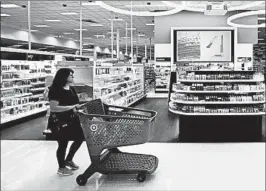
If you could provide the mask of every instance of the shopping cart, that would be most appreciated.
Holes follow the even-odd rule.
[[[107,175],[112,174],[136,174],[138,182],[143,182],[146,178],[146,174],[152,174],[156,169],[158,165],[158,158],[152,155],[137,154],[121,152],[117,147],[129,145],[133,145],[142,144],[150,140],[155,131],[154,126],[155,118],[157,114],[156,112],[131,108],[108,105],[103,103],[99,98],[91,101],[84,105],[78,113],[79,114],[89,153],[91,160],[91,164],[84,173],[79,175],[76,180],[79,185],[85,185],[90,177],[96,172]]]

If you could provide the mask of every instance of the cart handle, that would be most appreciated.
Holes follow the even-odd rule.
[[[110,105],[104,104],[108,107],[119,108],[120,109],[129,110],[140,111],[146,113],[144,112],[152,114],[151,118],[152,116],[152,118],[155,117],[156,117],[157,113],[156,111],[150,110],[145,110],[136,108],[128,107],[119,106],[111,105]]]
[[[107,115],[93,114],[89,114],[82,112],[84,111],[78,110],[78,114],[79,114],[93,118],[94,117],[98,117],[110,119],[126,119],[133,120],[131,119],[138,120],[146,120],[144,121],[148,120],[152,122],[154,118],[154,116],[151,120],[151,118],[141,118],[129,117],[121,116]]]

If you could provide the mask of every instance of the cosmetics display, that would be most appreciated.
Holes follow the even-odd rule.
[[[213,106],[215,107],[207,106],[192,106],[182,105],[172,102],[170,102],[169,105],[170,109],[174,111],[179,112],[197,114],[203,113],[207,114],[209,113],[213,114],[217,113],[222,114],[229,114],[227,113],[234,114],[242,114],[240,113],[247,114],[260,114],[265,112],[266,111],[264,106],[263,105],[255,106],[232,106],[224,107],[226,106],[221,107]]]
[[[44,101],[43,93],[45,89],[45,79],[46,75],[45,66],[44,62],[36,61],[26,61],[6,60],[2,60],[1,71],[1,124],[37,113],[42,112],[47,110],[46,104],[48,103]]]
[[[126,63],[123,64],[120,62],[109,60],[105,61],[96,61],[95,68],[95,73],[93,81],[93,98],[95,99],[100,98],[107,104],[127,107],[145,96],[144,81],[144,70],[143,65],[129,65]]]
[[[200,96],[196,95],[191,95],[176,93],[171,93],[171,100],[174,101],[182,101],[201,102],[206,102],[204,103],[211,102],[217,102],[215,103],[224,102],[261,102],[265,102],[265,97],[263,94],[247,96],[245,95],[238,96],[234,95],[221,96],[213,95]]]
[[[217,113],[227,115],[226,113],[230,113],[230,115],[242,113],[253,115],[265,115],[265,90],[264,77],[261,73],[255,72],[251,66],[248,70],[234,71],[234,63],[202,63],[184,63],[177,67],[177,82],[171,85],[173,92],[171,92],[169,106],[170,111],[181,114],[183,113],[195,115],[199,115],[202,113],[208,115],[209,113],[213,114]]]
[[[236,84],[218,85],[209,85],[198,83],[196,84],[194,83],[189,86],[190,85],[187,85],[179,83],[175,83],[174,85],[173,83],[173,90],[178,92],[178,90],[191,91],[247,91],[245,92],[252,91],[260,90],[264,91],[265,90],[265,86],[264,83],[259,83],[258,85],[242,84]]]

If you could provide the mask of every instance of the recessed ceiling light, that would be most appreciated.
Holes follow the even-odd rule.
[[[126,30],[136,30],[136,28],[126,28]]]
[[[138,37],[145,37],[145,34],[138,34]]]
[[[84,6],[89,6],[92,5],[90,6],[98,5],[100,5],[96,2],[86,2],[81,4]]]
[[[100,24],[90,24],[90,26],[95,27],[100,27],[104,25]]]
[[[37,32],[39,30],[31,30],[31,32]]]
[[[107,32],[107,34],[111,34],[112,32]],[[113,32],[113,35],[114,34],[118,33],[117,32]]]
[[[85,37],[82,39],[92,39],[92,37]]]
[[[1,7],[4,8],[14,8],[21,7],[15,4],[1,4]]]
[[[131,37],[129,37],[120,37],[122,38],[126,38],[124,39],[129,38]]]
[[[73,29],[77,31],[83,30],[81,31],[87,31],[87,29]]]
[[[93,35],[97,38],[101,37],[104,38],[105,38],[105,35]]]
[[[76,33],[66,32],[64,33],[63,34],[67,35],[74,34]]]
[[[34,25],[35,27],[40,28],[46,28],[50,26],[46,25]]]
[[[123,19],[119,18],[114,18],[113,21],[125,21]],[[107,19],[110,21],[112,21],[112,19]]]
[[[59,14],[66,15],[77,15],[77,13],[75,12],[64,12]]]
[[[7,14],[1,14],[1,17],[9,17],[11,15]]]
[[[12,47],[20,47],[24,45],[22,45],[16,44],[18,45],[12,45]]]
[[[46,20],[44,21],[51,22],[60,22],[60,20]]]
[[[148,23],[145,25],[150,26],[154,26],[154,23]]]

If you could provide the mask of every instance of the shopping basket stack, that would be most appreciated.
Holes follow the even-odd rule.
[[[89,153],[91,160],[91,164],[84,173],[78,176],[76,180],[79,185],[85,185],[90,177],[96,172],[107,175],[112,174],[136,174],[138,182],[143,182],[146,178],[146,174],[152,174],[156,169],[158,165],[158,158],[152,155],[137,154],[121,152],[118,147],[122,146],[142,144],[150,140],[154,131],[153,127],[155,122],[156,112],[132,108],[108,105],[104,104],[100,99],[96,99],[85,104],[78,112],[84,133]]]

